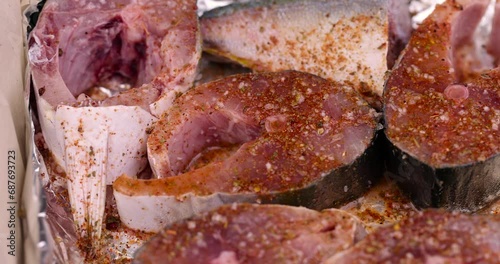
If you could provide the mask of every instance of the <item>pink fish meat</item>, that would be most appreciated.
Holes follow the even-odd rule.
[[[477,27],[486,10],[489,1],[456,1],[450,0],[438,6],[413,34],[408,45],[387,81],[384,94],[386,133],[392,145],[392,150],[388,152],[388,168],[392,179],[396,180],[405,193],[409,194],[417,207],[444,207],[455,210],[474,211],[481,209],[500,196],[500,90],[498,84],[500,80],[499,68],[486,64],[480,55],[482,47],[477,47],[474,36]],[[500,24],[494,23],[491,37],[495,38]]]
[[[500,263],[500,215],[477,215],[473,216],[459,213],[453,213],[441,211],[430,210],[428,211],[420,212],[400,222],[390,226],[381,228],[369,235],[362,241],[346,251],[341,252],[324,263],[326,264],[363,263],[489,263],[493,264]]]
[[[334,209],[329,209],[319,212],[304,208],[275,205],[232,204],[187,220],[167,226],[136,252],[133,263],[229,263],[319,263],[331,256],[350,247],[361,239],[365,234],[364,230],[358,219],[346,212]]]
[[[379,115],[350,87],[336,84],[311,74],[293,71],[275,73],[245,74],[231,76],[198,86],[179,98],[165,116],[159,120],[148,139],[148,157],[156,179],[142,180],[123,175],[114,182],[114,192],[122,222],[132,228],[147,231],[157,231],[164,225],[219,206],[225,203],[240,201],[294,204],[317,209],[328,208],[359,196],[381,175],[382,163],[375,142]],[[223,153],[218,155],[210,155],[218,149]],[[142,210],[143,214],[137,214],[137,210]]]

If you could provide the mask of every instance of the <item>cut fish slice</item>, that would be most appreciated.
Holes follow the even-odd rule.
[[[232,204],[224,206],[216,210],[188,220],[176,223],[165,228],[136,252],[133,263],[264,263],[319,263],[335,253],[345,250],[364,237],[365,233],[358,219],[342,210],[330,209],[319,212],[303,208],[275,205]]]
[[[386,134],[392,145],[388,160],[390,175],[406,193],[410,194],[414,204],[419,207],[444,207],[449,209],[465,211],[477,211],[500,196],[500,90],[498,84],[500,77],[499,68],[482,70],[483,65],[475,54],[473,34],[485,11],[489,1],[450,1],[437,6],[435,10],[414,33],[398,64],[394,68],[387,82],[384,95],[386,128]],[[495,28],[500,28],[500,24],[494,24]]]
[[[473,216],[464,214],[444,212],[435,210],[428,210],[416,214],[400,222],[388,227],[383,227],[372,233],[359,243],[347,250],[339,253],[324,263],[326,264],[363,263],[493,263],[500,263],[500,220],[500,216],[488,215],[477,215]]]
[[[194,81],[196,66],[201,54],[201,47],[195,1],[157,0],[148,1],[48,0],[41,13],[37,24],[29,37],[28,58],[31,69],[41,127],[44,138],[57,163],[65,170],[75,227],[86,258],[92,258],[93,250],[99,248],[107,184],[111,184],[120,174],[136,175],[147,167],[146,147],[147,134],[159,115],[170,106],[175,95],[188,89]],[[99,97],[90,91],[100,91]]]
[[[148,140],[148,157],[155,176],[160,179],[140,180],[125,176],[119,177],[114,183],[114,192],[121,220],[130,228],[148,231],[157,231],[165,225],[217,207],[225,203],[236,202],[249,202],[280,203],[305,206],[310,208],[321,209],[339,205],[360,195],[382,174],[382,158],[376,151],[379,145],[375,143],[379,115],[351,88],[335,84],[311,74],[293,71],[274,73],[235,75],[199,86],[180,97],[163,118],[158,121]],[[212,155],[219,158],[205,158],[206,162],[201,162],[213,148],[225,150],[224,155]]]
[[[411,21],[408,9],[407,1],[393,0],[360,0],[356,1],[334,0],[281,0],[279,1],[259,1],[243,4],[234,4],[204,13],[200,21],[204,50],[210,53],[228,58],[257,71],[299,70],[312,73],[337,82],[346,82],[364,95],[367,100],[378,104],[383,91],[384,77],[387,70],[391,68],[395,60],[409,38],[411,27]]]
[[[28,54],[37,95],[53,106],[63,103],[68,104],[75,103],[78,96],[95,86],[103,86],[115,93],[126,87],[139,87],[143,85],[151,90],[155,89],[161,92],[160,98],[154,96],[146,99],[134,93],[129,93],[121,96],[120,100],[114,100],[114,104],[131,103],[128,97],[132,98],[135,105],[151,104],[151,112],[158,117],[171,103],[176,93],[183,92],[192,86],[198,61],[201,55],[201,47],[196,10],[196,1],[157,0],[139,1],[122,0],[116,1],[78,0],[49,0],[45,5],[36,26],[30,36]]]

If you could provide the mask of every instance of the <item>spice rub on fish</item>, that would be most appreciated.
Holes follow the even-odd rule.
[[[299,207],[293,207],[278,205],[233,204],[223,206],[216,210],[167,226],[136,252],[133,263],[262,263],[320,263],[329,257],[352,246],[365,236],[364,229],[357,218],[341,210],[329,209],[319,212]]]
[[[204,13],[200,20],[204,51],[228,58],[257,71],[297,70],[312,73],[337,82],[345,82],[351,85],[371,102],[380,105],[386,71],[392,67],[397,56],[409,38],[411,27],[411,22],[407,1],[393,0],[360,0],[356,1],[336,0],[281,0],[277,1],[263,1],[241,4],[234,4]]]
[[[391,226],[381,228],[367,236],[353,247],[336,255],[324,263],[329,264],[356,263],[460,263],[500,263],[500,215],[470,215],[454,212],[453,213],[434,210],[425,210]]]
[[[149,130],[159,115],[169,107],[176,96],[191,87],[201,52],[201,47],[195,1],[166,0],[136,1],[125,0],[111,1],[85,0],[47,0],[40,14],[38,22],[30,34],[28,42],[28,59],[31,70],[42,133],[55,162],[62,167],[67,178],[58,180],[64,181],[68,190],[75,230],[85,250],[84,256],[92,258],[92,251],[100,247],[106,191],[106,185],[111,183],[121,174],[136,175],[147,168],[146,141]]]
[[[154,173],[159,179],[139,180],[123,175],[116,180],[113,187],[121,220],[129,227],[147,231],[157,231],[164,225],[219,206],[225,203],[238,201],[293,204],[319,209],[335,206],[361,195],[382,173],[383,164],[375,143],[379,115],[351,88],[335,84],[311,74],[293,71],[274,73],[234,75],[199,86],[180,97],[162,119],[158,121],[148,139],[148,157]],[[220,153],[200,166],[198,161],[206,159],[208,153],[218,148],[226,150],[225,154]]]
[[[424,21],[414,33],[398,64],[394,68],[387,82],[384,94],[386,133],[393,147],[389,154],[388,168],[391,176],[411,197],[417,207],[444,207],[451,209],[466,211],[475,211],[485,206],[500,195],[500,90],[498,84],[500,77],[499,68],[482,69],[486,66],[476,54],[473,34],[486,9],[488,1],[450,1],[436,7],[435,11]],[[492,28],[500,28],[500,24],[496,23]]]

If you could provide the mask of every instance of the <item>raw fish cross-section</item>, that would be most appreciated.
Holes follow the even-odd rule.
[[[277,1],[256,1],[243,4],[239,3],[212,10],[204,14],[200,20],[204,51],[228,58],[254,70],[259,71],[297,70],[312,73],[327,79],[350,84],[374,105],[380,106],[380,98],[383,91],[385,72],[392,67],[397,56],[408,40],[411,29],[408,1],[398,0],[359,0],[355,1],[337,0],[281,0]]]
[[[422,23],[412,36],[409,43],[387,81],[384,94],[386,133],[392,145],[392,149],[388,154],[390,175],[411,198],[416,207],[444,207],[455,210],[474,211],[481,209],[500,196],[500,67],[487,63],[487,53],[481,45],[477,45],[474,33],[482,18],[490,1],[450,1],[436,7],[435,11]],[[498,61],[498,53],[490,47],[500,44],[493,41],[498,38],[500,9],[498,2],[489,45],[494,59]]]
[[[366,103],[355,90],[349,87],[333,83],[311,74],[293,71],[275,73],[245,74],[231,76],[196,87],[179,98],[165,116],[159,120],[148,139],[148,157],[154,173],[158,179],[144,180],[135,179],[125,175],[118,178],[114,184],[114,191],[121,220],[129,227],[147,231],[157,231],[164,225],[217,207],[225,203],[238,201],[293,204],[318,209],[331,207],[359,196],[381,175],[383,164],[375,143],[379,114]]]
[[[202,263],[259,263],[263,264],[282,263],[312,264],[318,263],[337,253],[347,249],[364,237],[365,232],[358,219],[346,212],[335,209],[329,209],[319,212],[303,208],[275,205],[231,204],[193,218],[167,226],[141,248],[137,252],[133,263],[175,263],[179,264]]]

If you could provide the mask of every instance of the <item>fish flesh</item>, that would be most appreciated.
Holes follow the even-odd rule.
[[[437,6],[435,10],[420,26],[414,33],[400,60],[392,71],[387,81],[384,96],[386,132],[390,147],[386,155],[389,175],[411,198],[414,204],[419,208],[432,207],[443,207],[454,210],[467,211],[476,211],[486,206],[500,196],[500,90],[498,84],[500,77],[499,68],[489,68],[477,54],[473,35],[490,1],[449,1]],[[500,28],[500,24],[493,24],[493,28]]]
[[[115,1],[81,0],[48,0],[41,11],[37,24],[30,33],[28,41],[28,58],[43,137],[56,162],[64,169],[75,226],[79,238],[91,242],[85,248],[98,249],[101,236],[106,193],[106,187],[122,174],[136,175],[147,168],[146,144],[148,133],[156,120],[171,104],[174,98],[192,86],[198,61],[201,55],[201,42],[196,11],[196,1],[161,0],[141,1],[120,0]]]
[[[132,263],[241,263],[319,263],[336,253],[347,249],[364,237],[365,231],[357,218],[343,211],[335,209],[329,209],[319,212],[304,208],[279,205],[231,204],[193,218],[167,226],[138,250]]]
[[[455,212],[448,212],[431,209],[416,214],[400,222],[390,226],[381,228],[365,237],[362,241],[345,251],[340,252],[325,262],[325,264],[360,263],[474,263],[500,263],[500,215],[471,215]]]
[[[51,105],[55,106],[61,103],[69,104],[77,102],[80,95],[94,86],[103,86],[115,94],[125,87],[143,88],[152,91],[157,90],[161,93],[143,102],[141,97],[133,93],[121,97],[136,99],[134,105],[151,104],[149,110],[157,117],[170,105],[175,93],[183,92],[192,86],[194,80],[196,67],[201,55],[201,47],[195,1],[156,0],[140,1],[121,0],[117,1],[75,0],[66,1],[56,0],[48,0],[44,6],[37,24],[30,35],[28,55],[37,94]],[[115,100],[112,105],[129,105],[121,100]]]
[[[354,87],[370,102],[380,105],[386,71],[391,68],[395,60],[409,38],[411,30],[411,21],[407,1],[393,0],[360,0],[356,1],[336,0],[280,0],[278,1],[258,1],[247,3],[238,3],[215,9],[204,13],[200,20],[204,51],[216,55],[228,58],[256,71],[298,70],[315,74],[327,79],[348,84]]]
[[[311,74],[294,71],[234,75],[193,88],[176,100],[173,106],[156,124],[148,139],[148,157],[155,179],[145,180],[135,179],[129,175],[122,175],[113,184],[115,197],[121,221],[130,228],[156,233],[165,225],[217,207],[229,202],[247,202],[280,203],[322,209],[336,206],[353,199],[365,192],[382,174],[383,162],[378,152],[377,133],[381,127],[378,122],[380,115],[364,101],[353,88],[336,84]]]
[[[495,0],[495,4],[493,8],[494,12],[490,34],[488,41],[486,44],[488,53],[492,56],[493,60],[493,66],[499,67],[500,63],[500,49],[497,44],[500,40],[500,2]]]

